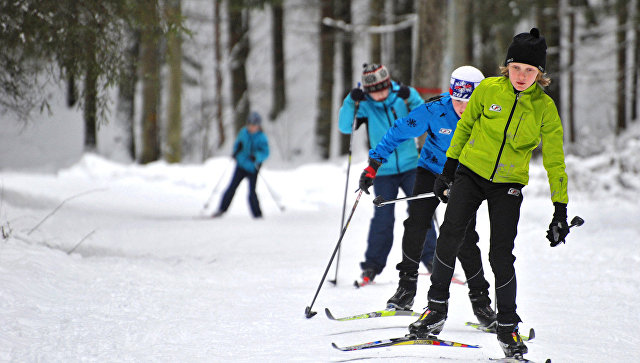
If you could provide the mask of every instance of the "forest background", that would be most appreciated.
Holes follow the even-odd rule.
[[[343,156],[349,151],[349,138],[337,131],[337,111],[346,93],[358,84],[363,62],[381,62],[389,67],[393,80],[416,87],[426,99],[448,88],[448,74],[459,65],[470,64],[480,68],[486,76],[496,75],[513,35],[539,26],[548,43],[547,72],[553,81],[548,90],[559,109],[565,126],[566,152],[584,156],[601,153],[637,119],[639,53],[638,0],[437,1],[433,0],[286,0],[147,0],[143,1],[111,0],[95,2],[20,0],[0,3],[0,114],[2,119],[0,167],[24,167],[25,156],[33,154],[31,167],[71,165],[86,152],[94,152],[116,161],[146,164],[155,161],[200,163],[213,156],[229,155],[235,132],[243,126],[250,109],[260,112],[268,121],[263,124],[272,145],[271,166],[292,165]],[[355,155],[366,155],[366,137],[360,131],[353,142]],[[23,134],[43,134],[34,145],[24,145]],[[43,161],[42,155],[60,159]]]

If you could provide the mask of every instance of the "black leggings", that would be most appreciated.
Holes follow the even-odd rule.
[[[426,234],[431,226],[430,222],[439,203],[438,198],[433,197],[413,200],[409,202],[409,216],[404,222],[404,232],[402,242],[403,259],[397,266],[398,271],[411,272],[417,272]],[[464,271],[470,291],[488,291],[489,285],[484,276],[480,251],[477,245],[479,237],[475,230],[476,218],[475,213],[470,219],[466,228],[463,246],[459,251],[458,258]],[[435,175],[426,169],[418,167],[413,191],[413,195],[432,192],[435,179]]]
[[[516,278],[514,266],[515,257],[512,253],[519,219],[523,185],[516,183],[493,183],[479,176],[462,164],[457,171],[437,243],[433,272],[431,279],[432,284],[429,293],[429,299],[439,301],[447,300],[449,296],[449,288],[455,265],[455,260],[461,250],[468,222],[475,214],[483,200],[487,200],[490,222],[490,244],[489,259],[495,278],[498,321],[502,323],[516,323],[521,321],[516,312]]]

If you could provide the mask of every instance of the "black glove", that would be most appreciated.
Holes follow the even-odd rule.
[[[397,93],[398,97],[402,98],[402,99],[406,100],[408,99],[410,95],[410,91],[409,87],[405,86],[406,85],[401,85]]]
[[[366,100],[365,99],[365,94],[363,90],[359,88],[355,88],[350,91],[350,96],[353,100],[357,102]]]
[[[455,176],[455,172],[458,166],[458,159],[448,158],[445,163],[442,174],[438,175],[434,183],[433,189],[435,196],[439,198],[442,203],[447,203],[448,201],[451,187],[452,187]]]
[[[554,247],[561,243],[565,243],[565,237],[569,234],[570,230],[567,221],[567,205],[564,203],[554,202],[555,209],[552,221],[549,226],[546,237],[550,242],[550,246]]]
[[[233,158],[235,159],[240,152],[242,150],[243,146],[242,142],[239,142],[237,147],[233,154]]]
[[[378,168],[383,164],[379,161],[371,158],[369,158],[369,165],[365,168],[360,177],[359,184],[359,188],[367,194],[370,194],[368,188],[373,185],[373,181],[376,175]]]

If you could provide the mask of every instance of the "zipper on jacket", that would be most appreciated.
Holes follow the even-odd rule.
[[[492,173],[490,179],[489,177],[489,181],[493,181],[493,179],[497,170],[501,156],[502,153],[506,142],[507,134],[508,129],[518,101],[520,97],[521,93],[517,92],[515,100],[513,106],[506,124],[503,135],[503,140],[497,157],[493,172]]]
[[[396,169],[398,174],[400,173],[399,164],[399,156],[397,150],[394,150],[393,153],[395,154],[396,164]],[[386,104],[383,104],[385,109],[385,115],[389,124],[389,128],[393,127],[393,123],[389,118],[389,116]],[[393,107],[394,106],[390,106],[391,112],[392,112],[395,117],[396,115],[396,113]]]

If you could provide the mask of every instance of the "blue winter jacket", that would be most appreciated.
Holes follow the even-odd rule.
[[[407,116],[397,120],[392,128],[390,128],[380,142],[369,153],[370,157],[386,163],[389,157],[399,145],[409,139],[420,136],[426,132],[427,136],[417,165],[436,174],[441,174],[446,158],[446,152],[449,146],[459,118],[453,107],[451,99],[448,93],[443,93],[440,98],[422,105],[415,109]]]
[[[261,130],[253,134],[248,131],[246,127],[243,127],[238,134],[233,147],[233,154],[237,162],[237,166],[250,173],[256,173],[257,171],[256,167],[263,163],[269,157],[269,149],[267,137]],[[256,159],[251,161],[251,155]]]
[[[415,109],[425,102],[414,88],[410,87],[410,95],[406,102],[396,95],[400,87],[397,83],[392,81],[392,86],[388,97],[383,101],[379,102],[375,101],[367,95],[365,101],[360,102],[356,117],[358,119],[357,124],[364,121],[367,125],[368,137],[370,148],[375,147],[393,125],[394,121],[409,114],[409,110]],[[391,175],[401,173],[416,168],[418,155],[414,140],[408,140],[395,148],[388,153],[392,155],[378,170],[377,175]],[[339,128],[342,133],[351,134],[354,116],[355,101],[347,94],[340,111],[339,116]]]

